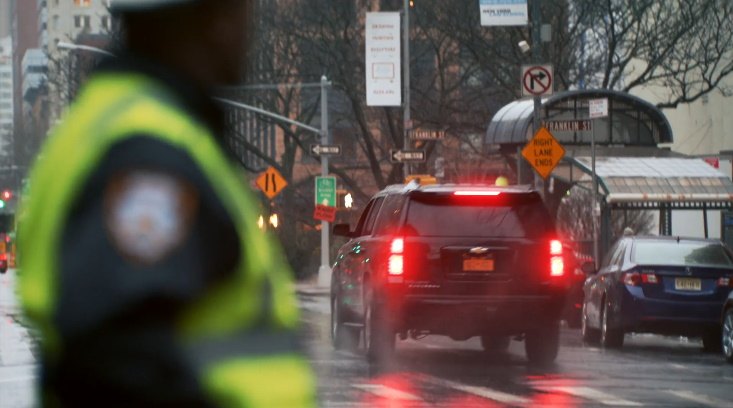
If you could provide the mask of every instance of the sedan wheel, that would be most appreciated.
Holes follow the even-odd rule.
[[[726,313],[723,324],[722,331],[722,345],[723,351],[727,361],[733,365],[733,308],[729,308]]]
[[[581,317],[581,331],[582,337],[584,342],[588,344],[598,344],[600,338],[600,334],[598,330],[594,329],[589,326],[588,318],[586,309],[586,305],[584,302]]]
[[[624,339],[624,332],[618,329],[611,328],[609,323],[610,307],[610,303],[605,303],[602,311],[601,328],[601,345],[606,348],[618,348],[622,347]]]

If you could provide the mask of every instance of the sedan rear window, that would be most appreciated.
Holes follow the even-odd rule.
[[[524,194],[518,197],[456,197],[444,195],[424,194],[412,198],[409,205],[406,224],[404,228],[406,234],[421,236],[460,237],[495,237],[518,238],[536,238],[545,236],[553,230],[553,224],[546,209],[538,196]]]
[[[704,266],[729,267],[733,267],[733,260],[730,255],[722,245],[712,243],[683,241],[679,242],[675,241],[637,241],[634,245],[632,253],[632,261],[638,264],[647,265]]]

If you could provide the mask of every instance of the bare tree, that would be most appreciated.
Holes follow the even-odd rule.
[[[557,222],[559,230],[564,239],[583,244],[592,241],[593,222],[595,218],[596,226],[600,231],[598,218],[593,216],[592,211],[593,205],[590,191],[575,187],[568,196],[563,198],[558,211]],[[632,229],[634,233],[642,235],[651,233],[654,227],[654,216],[651,211],[639,210],[612,210],[611,215],[611,231],[612,241],[619,238],[627,227]],[[586,244],[586,251],[593,251]]]
[[[670,96],[656,105],[660,108],[674,108],[680,104],[693,102],[708,93],[717,90],[730,94],[732,89],[721,88],[721,81],[733,72],[733,3],[727,0],[632,0],[610,1],[576,0],[572,2],[575,17],[572,23],[580,36],[580,69],[573,73],[591,86],[621,90],[627,92],[643,87],[658,87],[666,89]]]

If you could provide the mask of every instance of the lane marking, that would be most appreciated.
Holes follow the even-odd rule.
[[[681,364],[671,363],[670,366],[677,369],[686,370],[690,370],[690,368]]]
[[[392,388],[379,384],[352,384],[352,387],[362,390],[387,399],[394,399],[414,401],[422,401],[421,397],[396,389]]]
[[[561,386],[557,387],[542,387],[543,390],[551,392],[560,392],[579,397],[595,401],[605,405],[620,406],[643,406],[643,404],[636,402],[618,398],[612,395],[587,387],[566,387]]]
[[[690,391],[682,390],[666,390],[667,393],[674,395],[681,398],[701,404],[714,407],[733,407],[733,402],[729,401],[725,401]]]
[[[436,385],[446,387],[492,400],[507,404],[523,405],[527,405],[533,402],[529,399],[512,394],[492,389],[488,387],[473,386],[435,377],[427,376],[422,378],[426,382]]]

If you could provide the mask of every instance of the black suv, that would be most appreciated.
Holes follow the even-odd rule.
[[[479,336],[486,351],[499,351],[507,348],[512,336],[524,337],[527,356],[532,363],[550,363],[556,358],[559,346],[559,323],[569,282],[567,266],[572,253],[557,239],[554,224],[538,193],[522,187],[490,187],[470,185],[432,185],[423,187],[410,184],[389,187],[375,195],[366,207],[354,231],[346,224],[334,225],[334,234],[351,238],[339,250],[333,270],[331,286],[331,336],[336,349],[357,345],[361,336],[369,361],[380,361],[394,350],[395,338],[419,337],[429,334],[446,335],[457,341]]]

